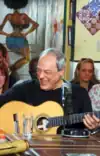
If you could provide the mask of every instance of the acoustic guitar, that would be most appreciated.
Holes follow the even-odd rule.
[[[14,126],[13,115],[16,114],[17,114],[19,123],[20,131],[20,133],[23,133],[23,115],[28,115],[33,116],[33,133],[36,134],[56,134],[56,133],[58,126],[64,125],[68,125],[82,122],[84,115],[88,113],[86,113],[74,114],[66,116],[63,116],[63,110],[61,106],[57,103],[52,101],[48,101],[38,106],[32,106],[27,104],[23,102],[16,101],[12,101],[4,105],[0,108],[0,128],[4,129],[7,133],[14,133]],[[100,118],[100,112],[96,111],[98,112],[89,112],[90,115],[95,114],[96,116]]]

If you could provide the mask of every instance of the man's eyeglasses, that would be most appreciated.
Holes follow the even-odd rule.
[[[52,75],[55,71],[50,70],[46,70],[39,68],[37,68],[36,72],[38,73],[36,74],[41,74],[42,72],[46,75],[48,76]]]

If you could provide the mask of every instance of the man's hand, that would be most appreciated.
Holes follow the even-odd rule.
[[[99,119],[94,115],[91,116],[88,114],[84,116],[83,121],[83,122],[87,128],[91,130],[99,127],[100,125],[100,119]]]

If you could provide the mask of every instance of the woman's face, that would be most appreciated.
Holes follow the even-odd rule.
[[[4,86],[6,77],[2,71],[0,69],[0,88],[2,88]]]
[[[94,70],[93,72],[93,67],[92,63],[86,62],[83,63],[83,65],[82,63],[79,71],[79,75],[80,81],[88,82],[89,81],[92,79],[93,74]]]
[[[9,56],[7,54],[6,57],[3,56],[1,50],[0,52],[0,64],[2,64],[3,63],[8,69],[9,65]]]
[[[4,58],[1,51],[0,52],[0,62],[2,62]]]

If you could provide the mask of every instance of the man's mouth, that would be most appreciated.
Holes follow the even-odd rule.
[[[46,85],[48,83],[46,82],[40,81],[41,86],[42,85]]]

